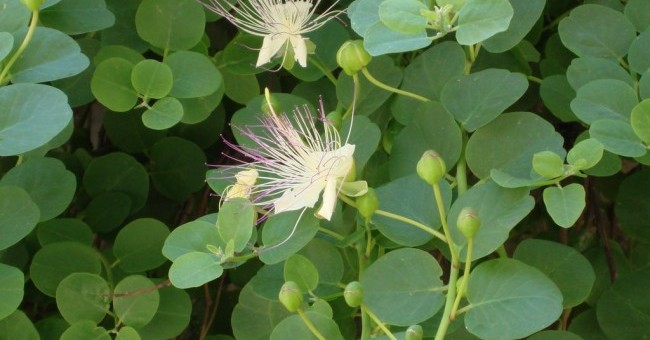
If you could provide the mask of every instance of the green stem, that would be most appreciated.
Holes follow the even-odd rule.
[[[320,340],[325,340],[325,338],[318,330],[308,317],[307,317],[302,308],[299,308],[297,311],[300,317],[307,327],[312,333],[314,336]]]
[[[469,237],[468,241],[467,252],[466,256],[464,269],[463,273],[463,277],[459,291],[457,293],[456,298],[454,302],[450,316],[452,320],[456,318],[456,313],[458,309],[461,299],[465,294],[469,280],[469,278],[471,267],[473,253],[474,243],[474,239]]]
[[[496,251],[500,258],[509,258],[509,257],[505,248],[502,244],[500,247],[498,247]]]
[[[466,192],[468,188],[467,181],[467,165],[463,154],[458,162],[457,164],[456,171],[456,178],[458,190],[458,196],[460,196]]]
[[[354,107],[356,104],[356,100],[359,92],[360,84],[358,76],[356,73],[352,75],[353,83],[353,98],[352,102],[345,112],[342,117],[343,120],[347,119],[352,113],[354,111]]]
[[[363,243],[360,239],[356,244],[355,249],[356,247],[359,268],[358,273],[358,277],[360,281],[367,266],[369,257],[366,256],[366,250],[368,250],[363,248]],[[366,340],[370,338],[370,334],[371,326],[368,314],[366,312],[362,306],[361,311],[361,340]],[[357,223],[357,229],[359,226]]]
[[[319,231],[340,241],[344,240],[345,238],[345,237],[333,231],[323,227],[319,227]]]
[[[454,243],[449,230],[446,219],[446,213],[439,183],[435,183],[432,187],[433,187],[434,195],[442,224],[443,229],[445,238],[446,239],[450,249],[452,259],[452,263],[454,262],[458,263],[458,255],[455,243]]]
[[[527,79],[536,83],[541,84],[542,84],[542,79],[539,78],[531,75],[532,76],[527,76]]]
[[[430,99],[410,92],[398,89],[383,83],[375,78],[371,75],[366,67],[365,67],[360,70],[366,78],[372,83],[377,86],[385,90],[406,96],[425,102],[430,102]]]
[[[373,246],[373,241],[371,232],[369,224],[371,224],[370,223],[369,219],[365,219],[364,227],[366,231],[366,241],[365,252],[364,254],[366,259],[369,259],[372,252]]]
[[[384,333],[389,339],[393,340],[397,340],[397,339],[389,329],[385,326],[381,320],[364,305],[362,303],[361,307],[370,317],[378,326]]]
[[[308,56],[308,59],[310,63],[311,63],[323,73],[336,88],[337,84],[337,80],[334,76],[331,71],[327,70],[320,62],[317,58],[312,56]]]
[[[226,262],[243,262],[247,261],[247,260],[258,256],[258,253],[256,252],[252,252],[250,253],[245,255],[237,256],[233,256],[226,259]]]
[[[38,23],[39,17],[39,11],[37,10],[32,12],[31,22],[25,37],[18,49],[7,63],[4,68],[0,74],[0,85],[5,84],[5,79],[8,74],[11,67],[19,58],[26,49],[34,34]]]

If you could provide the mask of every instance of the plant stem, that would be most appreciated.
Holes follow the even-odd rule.
[[[307,327],[312,333],[314,336],[320,340],[325,340],[325,338],[318,330],[308,317],[307,317],[302,308],[299,308],[297,311],[300,317]]]
[[[359,79],[357,73],[356,73],[352,75],[353,83],[353,98],[352,102],[345,112],[342,117],[342,120],[345,120],[354,110],[354,106],[356,105],[356,101],[358,96],[360,85]]]
[[[308,56],[308,60],[324,74],[335,87],[337,86],[337,80],[331,72],[324,67],[316,57]]]
[[[378,326],[385,334],[389,339],[393,340],[397,340],[397,339],[375,314],[370,311],[366,306],[362,304],[361,307],[370,317]]]
[[[505,248],[502,244],[501,246],[498,247],[496,251],[500,258],[509,258],[509,257]]]
[[[333,231],[323,227],[319,227],[319,229],[318,230],[324,234],[330,236],[335,239],[341,241],[345,239],[345,237]]]
[[[527,79],[536,83],[541,84],[542,84],[542,79],[539,78],[534,76],[528,76]]]
[[[360,239],[357,243],[355,248],[357,252],[359,270],[358,275],[359,280],[361,279],[366,268],[368,263],[368,256],[367,258],[363,243]],[[362,307],[360,310],[361,314],[361,340],[366,340],[370,338],[370,326],[371,328],[369,317],[362,305]]]
[[[450,318],[453,320],[456,318],[456,313],[460,303],[461,299],[465,294],[469,280],[469,276],[471,268],[472,258],[473,255],[474,239],[469,237],[466,256],[464,269],[463,273],[463,277],[459,291],[457,293],[456,298],[453,305]]]
[[[19,47],[11,58],[6,64],[4,68],[0,74],[0,85],[5,84],[5,79],[8,74],[11,67],[19,58],[26,49],[34,34],[38,23],[39,17],[39,11],[32,11],[32,16],[30,25],[24,39]]]
[[[366,67],[365,67],[360,70],[368,80],[375,85],[385,90],[406,96],[425,102],[430,102],[430,99],[410,92],[398,89],[383,83],[375,78],[371,75]]]

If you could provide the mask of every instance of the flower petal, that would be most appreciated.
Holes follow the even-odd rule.
[[[282,196],[274,201],[274,212],[278,213],[286,211],[291,211],[314,206],[318,200],[321,192],[327,183],[323,180],[312,183],[305,183],[285,191]]]
[[[259,53],[258,59],[256,63],[256,67],[263,65],[271,61],[271,60],[280,50],[288,40],[288,36],[284,34],[270,34],[264,37],[262,46]]]
[[[289,35],[289,39],[293,48],[295,59],[302,67],[306,67],[307,63],[307,49],[305,41],[300,35]]]
[[[322,202],[320,207],[316,214],[317,217],[325,219],[329,221],[330,220],[336,205],[337,199],[337,180],[334,178],[328,178],[326,181],[325,189],[324,189]]]

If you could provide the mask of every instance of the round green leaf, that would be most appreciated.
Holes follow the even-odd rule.
[[[573,89],[577,90],[591,81],[603,79],[618,80],[622,81],[631,86],[634,86],[633,82],[627,70],[625,69],[616,61],[609,59],[593,57],[574,58],[566,71],[566,76]],[[573,96],[575,98],[575,92]]]
[[[304,35],[304,37],[308,39],[316,45],[315,54],[310,56],[319,62],[318,66],[312,62],[308,62],[306,67],[293,67],[288,71],[295,77],[305,82],[313,82],[320,79],[327,80],[324,76],[324,72],[331,71],[339,67],[336,58],[337,51],[350,37],[348,30],[344,23],[339,20],[331,20],[319,28]],[[325,95],[321,91],[318,95]],[[319,98],[317,95],[312,98]],[[333,84],[328,83],[328,86]]]
[[[458,22],[456,34],[456,39],[460,45],[471,45],[479,43],[491,37],[500,32],[507,31],[514,14],[513,8],[508,0],[485,0],[483,1],[469,1],[462,7],[458,13]]]
[[[181,289],[191,288],[200,286],[221,276],[223,269],[217,256],[213,254],[204,252],[190,252],[177,257],[174,261],[169,271],[169,279],[174,286]]]
[[[131,82],[134,89],[147,98],[159,99],[164,97],[171,92],[173,84],[173,77],[171,68],[166,64],[155,60],[147,59],[134,65],[131,75]]]
[[[383,322],[393,325],[406,326],[419,323],[432,317],[443,305],[442,282],[440,278],[442,270],[434,257],[422,250],[410,248],[404,248],[387,253],[366,269],[360,281],[364,289],[363,302]]]
[[[509,50],[519,44],[526,35],[533,27],[540,17],[547,1],[543,0],[510,0],[509,2],[513,9],[513,15],[508,27],[505,31],[498,33],[484,41],[483,44],[486,50],[492,53],[500,53]]]
[[[189,296],[185,291],[172,287],[165,287],[158,290],[160,294],[160,300],[157,312],[149,323],[143,327],[136,329],[143,339],[161,340],[170,339],[179,335],[185,330],[189,323],[192,310],[192,303]]]
[[[147,218],[142,218],[131,222],[122,228],[117,235],[113,247],[113,253],[118,261],[121,269],[128,273],[142,272],[156,268],[165,262],[165,259],[161,252],[162,247],[165,240],[170,233],[168,227],[163,223],[155,219]]]
[[[154,283],[146,277],[139,275],[132,275],[123,279],[115,286],[113,300],[113,308],[120,322],[128,326],[136,327],[140,327],[144,326],[150,322],[154,316],[158,308],[160,296],[157,289],[153,289]]]
[[[342,256],[336,247],[327,241],[320,238],[314,238],[302,249],[300,250],[299,254],[304,256],[314,265],[318,272],[318,286],[315,291],[318,296],[325,296],[331,294],[335,294],[340,292],[340,288],[339,284],[343,278],[344,270],[344,266]]]
[[[89,246],[74,242],[59,242],[44,246],[34,255],[30,268],[30,275],[34,284],[39,290],[47,295],[54,297],[59,283],[69,275],[75,273],[84,273],[99,274],[101,271],[101,263],[98,252]]]
[[[142,121],[145,126],[151,129],[157,130],[161,130],[169,128],[175,125],[181,121],[184,112],[182,103],[178,99],[171,97],[165,97],[155,102],[153,106],[145,111],[142,117]]]
[[[514,258],[538,269],[545,274],[555,283],[562,293],[563,297],[563,305],[565,309],[574,307],[584,302],[589,295],[594,284],[595,276],[594,270],[588,260],[581,254],[573,248],[554,242],[544,240],[532,239],[527,239],[518,245],[513,257]]]
[[[204,184],[204,180],[206,157],[202,150],[192,142],[176,137],[167,137],[159,141],[152,147],[150,155],[153,163],[151,174],[153,185],[165,196],[178,201],[183,201],[192,193],[202,188]]]
[[[251,237],[257,217],[257,213],[254,205],[248,200],[244,198],[234,198],[226,201],[221,205],[216,225],[217,230],[220,236],[226,243],[233,242],[235,253],[244,250]]]
[[[572,318],[571,322],[569,326],[569,331],[579,335],[584,339],[595,340],[609,340],[602,331],[598,323],[595,309],[589,309],[585,311]]]
[[[98,65],[107,60],[111,58],[120,58],[128,61],[134,65],[146,59],[139,52],[130,48],[126,46],[120,45],[105,45],[97,52],[93,59],[93,64]]]
[[[630,119],[632,128],[637,136],[643,140],[646,144],[650,144],[650,99],[645,99],[633,108]]]
[[[63,163],[57,159],[53,158],[37,158],[23,163],[7,172],[0,181],[0,185],[15,186],[20,187],[27,191],[33,201],[38,205],[40,212],[40,221],[50,220],[65,211],[72,200],[76,189],[76,178],[73,173],[68,171]]]
[[[0,8],[4,9],[0,13],[0,31],[12,33],[26,27],[29,22],[31,13],[24,4],[19,1],[11,0],[0,0]]]
[[[243,287],[239,295],[239,300],[232,313],[231,322],[234,336],[238,339],[269,339],[272,332],[277,324],[287,317],[291,315],[279,301],[266,298],[255,293],[250,284]],[[256,321],[251,323],[251,319]]]
[[[597,316],[599,324],[605,334],[612,339],[631,340],[642,339],[650,337],[650,330],[647,326],[650,321],[650,301],[644,298],[648,293],[648,288],[650,285],[650,270],[646,269],[622,277],[613,284],[609,290],[605,291],[598,302],[597,309]]]
[[[115,25],[115,17],[112,12],[107,9],[104,0],[66,0],[58,3],[41,11],[40,21],[46,26],[59,30],[70,35],[75,35],[98,31]]]
[[[97,326],[95,322],[88,320],[82,320],[71,325],[61,336],[60,340],[75,340],[82,339],[105,340],[111,340],[111,337],[107,331],[102,326]]]
[[[573,183],[563,187],[554,187],[556,186],[547,187],[543,192],[543,200],[550,216],[556,224],[564,228],[568,228],[574,225],[582,213],[586,204],[585,197],[585,189],[581,184]]]
[[[647,151],[647,147],[642,142],[628,122],[620,120],[608,119],[601,119],[592,123],[589,130],[590,136],[602,143],[606,150],[618,155],[630,157],[639,157],[645,155]]]
[[[39,243],[43,246],[53,243],[68,241],[73,241],[84,244],[90,245],[94,236],[92,230],[87,224],[80,220],[75,218],[57,218],[39,224],[37,230],[37,236]]]
[[[179,99],[183,106],[183,116],[180,122],[187,124],[196,124],[205,121],[210,116],[220,103],[225,90],[225,86],[221,86],[216,92],[204,97],[192,98],[183,98]],[[224,111],[220,110],[218,114]]]
[[[566,331],[552,330],[546,330],[541,332],[534,334],[527,339],[530,340],[583,340],[583,338],[571,332]]]
[[[318,219],[315,217],[312,209],[306,209],[301,211],[293,211],[285,212],[271,216],[265,223],[262,232],[263,247],[259,253],[260,260],[266,264],[273,264],[281,262],[297,252],[313,239],[317,232],[320,224]]]
[[[298,339],[313,339],[314,335],[306,325],[299,315],[293,315],[287,318],[286,318],[276,325],[270,336],[270,340],[280,340],[293,338]],[[312,324],[325,339],[340,340],[344,339],[340,332],[339,327],[335,321],[317,312],[309,311],[304,314],[311,322]]]
[[[115,340],[140,340],[141,338],[137,331],[134,328],[126,326],[127,327],[122,327],[116,335],[116,336]]]
[[[535,153],[547,150],[563,156],[565,152],[563,148],[563,137],[556,132],[553,126],[537,115],[526,112],[516,112],[502,115],[484,127],[478,130],[472,135],[467,144],[466,155],[467,164],[474,174],[480,178],[485,178],[489,176],[492,169],[497,169],[516,177],[529,179],[532,169],[532,158]]]
[[[431,205],[435,200],[432,188],[416,175],[406,177],[402,177],[376,189],[376,193],[380,205],[380,209],[412,219],[434,229],[439,229],[441,225],[438,209],[432,209]],[[380,232],[392,241],[404,246],[418,246],[424,244],[432,239],[432,235],[409,224],[376,214],[372,217],[372,221]],[[450,206],[452,194],[449,186],[446,181],[442,181],[441,188],[445,208]],[[409,197],[409,204],[403,204],[405,197]]]
[[[0,61],[2,61],[11,51],[13,47],[14,39],[12,35],[10,33],[6,32],[0,32]]]
[[[42,340],[55,340],[60,339],[61,335],[67,330],[70,325],[59,315],[55,315],[39,320],[35,325],[37,330],[40,335]]]
[[[423,30],[414,34],[406,34],[395,31],[387,27],[381,22],[378,21],[368,29],[364,37],[364,46],[370,55],[374,56],[378,56],[391,53],[398,53],[412,51],[421,49],[431,44],[432,38],[427,36],[426,31]]]
[[[468,131],[473,131],[485,125],[494,119],[501,113],[517,101],[526,91],[528,87],[528,82],[522,74],[499,69],[489,69],[461,77],[446,84],[441,94],[441,102],[447,111],[452,114],[461,125]]]
[[[28,317],[21,310],[16,310],[15,312],[0,321],[0,339],[23,340],[40,340],[41,338],[38,332]]]
[[[584,122],[590,124],[601,119],[615,119],[628,120],[632,110],[638,102],[636,94],[633,88],[629,85],[619,80],[611,79],[604,79],[591,81],[578,89],[576,98],[571,103],[571,107],[577,117]]]
[[[575,92],[567,80],[567,76],[563,75],[554,75],[544,78],[540,87],[540,95],[545,105],[551,112],[557,118],[564,122],[568,122],[578,120],[570,107],[570,103],[575,97]]]
[[[516,339],[524,337],[547,327],[557,320],[562,312],[562,294],[554,283],[550,279],[537,269],[513,259],[498,259],[485,262],[476,267],[471,273],[467,290],[467,298],[469,302],[469,309],[465,315],[465,326],[469,332],[481,338]]]
[[[39,208],[31,199],[26,191],[19,187],[11,186],[0,186],[0,250],[3,250],[15,244],[28,235],[34,228],[38,222],[40,217]]]
[[[566,158],[568,163],[579,170],[588,169],[593,167],[600,162],[603,157],[604,149],[603,144],[593,138],[589,138],[576,143],[568,153]]]
[[[99,102],[111,110],[118,112],[124,112],[133,108],[138,100],[138,96],[131,82],[131,76],[133,68],[133,64],[128,60],[120,58],[110,58],[97,65],[91,81],[91,88],[92,92]]]
[[[629,0],[626,4],[624,11],[625,16],[633,23],[636,28],[637,32],[643,32],[650,27],[650,3],[644,0]]]
[[[306,293],[313,290],[317,287],[319,280],[319,275],[318,271],[308,258],[299,254],[295,254],[286,259],[284,266],[284,277],[285,281],[292,281],[296,283],[300,289],[301,292]]]
[[[163,62],[169,66],[174,76],[174,80],[170,95],[177,98],[191,98],[208,96],[218,90],[222,85],[223,80],[220,72],[208,57],[200,53],[189,51],[179,51],[169,55]]]
[[[174,261],[182,255],[193,252],[202,252],[209,253],[208,246],[219,247],[225,247],[225,242],[219,236],[217,229],[213,223],[197,220],[182,225],[174,229],[167,238],[162,249],[162,254],[170,260]]]
[[[166,135],[167,131],[153,130],[144,126],[140,113],[132,111],[125,114],[112,112],[105,112],[103,123],[107,134],[113,145],[128,153],[139,153],[149,149],[157,141]]]
[[[116,24],[111,27],[101,31],[101,38],[102,42],[105,46],[112,45],[121,45],[138,51],[143,52],[149,49],[149,44],[142,40],[138,34],[136,28],[135,18],[136,12],[141,2],[124,2],[120,0],[105,0],[107,8],[113,12],[116,18]]]
[[[96,324],[103,320],[109,309],[111,291],[109,285],[103,278],[98,275],[87,273],[73,273],[60,282],[56,290],[56,301],[58,309],[67,322],[71,324],[83,320],[91,320]]]
[[[379,11],[378,11],[381,22],[391,29],[398,32],[408,34],[412,34],[424,31],[427,24],[427,20],[425,16],[421,15],[421,11],[428,10],[427,6],[421,2],[416,0],[385,0],[379,6]]]
[[[225,89],[225,95],[238,104],[245,104],[260,93],[260,86],[257,79],[254,75],[242,75],[233,73],[227,69],[222,69],[221,72]]]
[[[634,27],[630,21],[620,12],[603,6],[591,4],[579,6],[572,10],[569,16],[564,18],[560,23],[558,29],[562,41],[566,47],[580,57],[591,56],[612,59],[617,59],[625,56],[632,41],[636,36]]]
[[[37,27],[33,36],[20,58],[13,64],[10,70],[10,78],[13,83],[35,83],[51,81],[72,76],[78,74],[84,70],[89,66],[89,61],[87,57],[81,53],[79,45],[69,36],[57,30],[44,27]],[[14,42],[23,41],[28,30],[24,29],[14,34]]]
[[[91,196],[95,197],[106,192],[120,192],[129,196],[132,202],[131,211],[135,211],[143,207],[148,196],[149,186],[149,181],[147,173],[143,166],[131,156],[120,152],[116,152],[93,159],[88,166],[84,175],[83,181],[85,189]]]
[[[129,195],[119,192],[104,192],[92,199],[86,207],[84,219],[92,228],[95,232],[109,232],[122,225],[125,220],[131,211],[132,200]]]
[[[24,274],[17,268],[0,263],[0,320],[4,319],[16,311],[23,299],[25,279]]]
[[[647,198],[647,189],[650,185],[650,170],[645,169],[629,176],[622,182],[617,196],[615,209],[618,223],[627,236],[633,239],[645,242],[650,242],[650,202]]]
[[[640,74],[645,72],[650,69],[650,30],[646,30],[633,40],[633,41],[628,52],[628,60],[630,68],[634,71]]]
[[[542,151],[534,154],[532,162],[533,170],[543,177],[551,179],[559,177],[564,174],[564,162],[563,158],[559,155],[551,151]]]
[[[136,29],[140,37],[155,47],[167,50],[179,50],[190,49],[198,43],[203,35],[205,23],[205,13],[200,3],[192,0],[143,0],[139,6],[135,18]]]
[[[67,102],[67,98],[64,93],[59,90],[49,86],[37,84],[15,84],[0,88],[0,139],[0,156],[8,156],[21,154],[46,144],[66,127],[72,118],[72,111]]]

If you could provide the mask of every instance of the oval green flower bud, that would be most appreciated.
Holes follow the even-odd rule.
[[[283,285],[279,293],[279,300],[289,312],[294,312],[298,310],[302,305],[303,300],[303,296],[296,282],[290,281],[286,281]]]
[[[379,207],[379,201],[376,194],[375,190],[372,188],[368,188],[368,191],[363,195],[357,198],[356,201],[357,209],[359,213],[364,219],[368,220],[372,217],[375,212]]]
[[[465,237],[469,239],[475,236],[480,226],[480,220],[477,212],[474,208],[470,207],[466,207],[461,210],[458,216],[457,221],[457,227]]]
[[[433,185],[439,182],[443,178],[446,173],[446,165],[444,161],[436,151],[430,150],[426,150],[418,162],[416,170],[420,178],[429,184]]]
[[[45,1],[46,0],[21,0],[22,3],[31,11],[38,11],[40,7]]]
[[[361,40],[346,41],[339,49],[337,52],[336,59],[338,64],[343,70],[347,74],[351,76],[357,73],[364,67],[369,64],[372,58],[369,53],[365,49]]]
[[[357,307],[361,305],[363,298],[363,290],[360,282],[356,281],[352,281],[345,287],[344,294],[344,298],[347,304],[351,307]]]
[[[407,340],[421,340],[423,337],[423,328],[419,325],[411,325],[406,330],[404,339]]]

